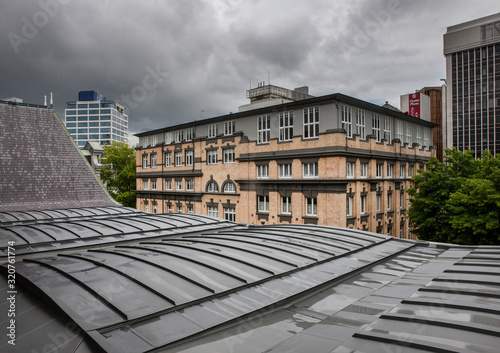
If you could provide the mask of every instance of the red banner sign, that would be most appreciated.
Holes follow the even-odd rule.
[[[408,114],[414,117],[419,118],[420,118],[420,93],[419,92],[415,93],[409,94],[409,110]]]

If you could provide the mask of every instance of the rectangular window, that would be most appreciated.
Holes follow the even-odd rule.
[[[393,176],[393,165],[391,164],[387,164],[387,176],[388,178],[392,178]]]
[[[403,142],[403,122],[401,121],[396,121],[396,139],[399,139],[402,144]]]
[[[168,152],[165,152],[165,166],[167,167],[171,167],[172,165],[172,153],[170,151],[166,151]]]
[[[280,112],[279,118],[280,120],[280,134],[279,141],[283,142],[284,141],[291,141],[293,138],[293,111],[288,111],[290,112]]]
[[[342,127],[346,132],[346,136],[349,138],[353,137],[352,136],[352,111],[351,107],[346,106],[342,106],[342,118],[341,116],[342,123]]]
[[[182,166],[182,153],[181,151],[177,151],[176,153],[175,151],[175,166]]]
[[[235,130],[235,121],[227,121],[225,122],[224,123],[224,135],[226,136],[233,135]]]
[[[208,209],[208,216],[218,218],[218,207],[216,206],[209,206]]]
[[[365,214],[366,212],[366,196],[361,196],[360,201],[360,212],[361,214]]]
[[[193,179],[189,179],[187,180],[186,181],[186,190],[189,191],[194,191],[194,181]]]
[[[172,205],[168,205],[167,212],[169,213],[173,213],[173,209]]]
[[[404,195],[404,190],[401,189],[400,194],[400,208],[403,209],[405,208]]]
[[[317,178],[318,176],[318,163],[314,162],[312,163],[303,163],[303,177],[306,178]]]
[[[174,134],[174,139],[175,143],[179,143],[182,142],[183,138],[183,130],[178,130],[180,131],[175,131]]]
[[[144,207],[145,205],[145,212],[149,212],[149,204],[147,203],[145,203]]]
[[[176,180],[175,185],[176,183],[176,190],[178,191],[182,191],[182,179],[180,180]]]
[[[317,216],[317,198],[306,198],[306,216]]]
[[[194,151],[192,150],[186,150],[185,153],[185,165],[187,166],[191,166],[193,165],[193,161]]]
[[[210,124],[208,127],[208,138],[213,138],[217,136],[217,125],[215,124]]]
[[[165,190],[172,190],[172,180],[170,179],[165,179]]]
[[[206,161],[207,165],[213,165],[217,164],[217,150],[209,150],[206,152],[207,156]]]
[[[422,147],[422,127],[418,126],[417,125],[416,134],[416,143],[419,144],[420,147]]]
[[[151,179],[151,190],[157,190],[157,180],[155,179]]]
[[[381,196],[382,195],[378,194],[376,196],[376,206],[377,212],[380,212],[381,210]]]
[[[423,146],[426,150],[430,146],[429,141],[430,140],[429,137],[430,134],[429,129],[425,128],[424,129],[423,133],[424,137]]]
[[[365,178],[367,177],[368,163],[361,163],[360,166],[360,176],[361,178]]]
[[[269,197],[267,196],[258,196],[258,212],[269,212]]]
[[[256,141],[260,144],[268,143],[270,139],[270,116],[268,115],[266,116],[259,116],[258,119],[258,125],[257,129],[258,137],[258,141]]]
[[[391,125],[391,121],[389,117],[385,117],[384,130],[384,138],[388,144],[392,142],[392,134]]]
[[[149,180],[147,179],[143,179],[143,190],[148,190],[149,188]]]
[[[353,197],[348,196],[347,198],[346,205],[346,215],[348,216],[352,216],[353,202]]]
[[[269,178],[269,167],[266,163],[266,165],[257,165],[257,178],[260,179],[265,179]]]
[[[354,178],[354,162],[346,162],[346,177],[349,178]]]
[[[225,164],[234,163],[235,161],[235,149],[233,148],[228,148],[223,150],[223,163]]]
[[[142,161],[142,167],[143,169],[148,168],[148,158],[147,154],[143,154]]]
[[[157,154],[155,153],[151,153],[151,168],[156,168],[157,166]]]
[[[405,178],[406,176],[406,166],[404,165],[400,165],[400,178]]]
[[[194,128],[189,128],[185,130],[185,139],[186,141],[190,141],[193,140],[194,136]]]
[[[228,221],[235,222],[235,208],[224,208],[224,219]]]
[[[151,145],[154,146],[158,145],[157,144],[157,135],[154,135],[151,137],[152,141]],[[102,123],[101,126],[103,126]]]
[[[411,177],[409,178],[413,177],[414,167],[415,166],[411,165],[409,167],[408,173],[408,177]]]
[[[382,178],[383,176],[383,164],[377,164],[376,169],[376,177],[378,178]]]
[[[292,178],[292,164],[282,164],[280,165],[279,166],[279,178]]]
[[[182,205],[178,205],[177,208],[177,213],[183,213],[183,210]]]
[[[157,203],[153,203],[153,213],[156,214],[157,212]]]
[[[165,144],[171,144],[173,141],[173,134],[172,132],[168,132],[166,133],[165,134]]]
[[[411,125],[410,123],[406,123],[406,128],[405,143],[407,143],[410,147],[412,143],[412,138]]]
[[[291,197],[287,196],[283,196],[282,198],[281,196],[281,213],[284,214],[291,214]]]
[[[377,114],[373,114],[372,117],[372,134],[375,136],[376,142],[381,142],[381,137],[380,120],[380,116]]]
[[[366,138],[365,133],[365,113],[363,110],[359,110],[359,108],[356,112],[356,132],[359,136],[359,138],[364,140]]]
[[[389,194],[388,192],[387,199],[387,209],[390,210],[392,206],[391,203],[392,194]]]
[[[315,138],[319,137],[319,107],[313,107],[309,108],[304,108],[304,128],[303,137],[304,139]]]
[[[189,206],[188,204],[187,208],[188,214],[194,214],[194,211],[193,206]]]

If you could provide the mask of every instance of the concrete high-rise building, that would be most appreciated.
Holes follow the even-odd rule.
[[[454,147],[460,150],[471,149],[475,151],[477,157],[482,150],[487,150],[497,155],[500,151],[500,12],[486,17],[449,27],[444,37],[444,54],[446,58],[447,84],[447,109],[446,147]]]
[[[109,100],[97,92],[93,91],[80,91],[78,101],[73,101],[67,102],[67,107],[65,110],[65,125],[72,137],[80,148],[84,147],[88,141],[93,141],[98,142],[101,146],[115,141],[120,142],[128,141],[128,117],[125,113],[123,106],[115,101]]]

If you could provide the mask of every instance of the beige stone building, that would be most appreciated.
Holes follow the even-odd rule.
[[[137,209],[154,213],[194,213],[208,215],[246,223],[265,224],[291,223],[296,224],[314,224],[362,229],[410,239],[408,221],[405,215],[408,204],[407,189],[411,184],[411,177],[435,151],[432,147],[432,133],[433,123],[338,93],[319,97],[311,97],[304,86],[293,91],[270,85],[262,85],[246,92],[252,103],[241,107],[240,112],[137,134],[139,141],[137,152]]]

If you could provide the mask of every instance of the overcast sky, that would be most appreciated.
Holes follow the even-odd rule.
[[[442,43],[446,27],[499,12],[500,7],[495,1],[419,0],[255,0],[146,0],[142,1],[122,0],[0,0],[0,98],[19,97],[27,103],[43,104],[43,97],[53,91],[55,108],[62,118],[67,101],[76,100],[79,90],[94,90],[128,107],[130,133],[146,131],[178,123],[221,115],[237,111],[239,106],[247,103],[246,90],[262,81],[292,89],[304,85],[309,86],[310,94],[317,96],[338,92],[378,104],[388,101],[399,108],[399,96],[427,86],[441,85],[440,79],[446,77]]]

